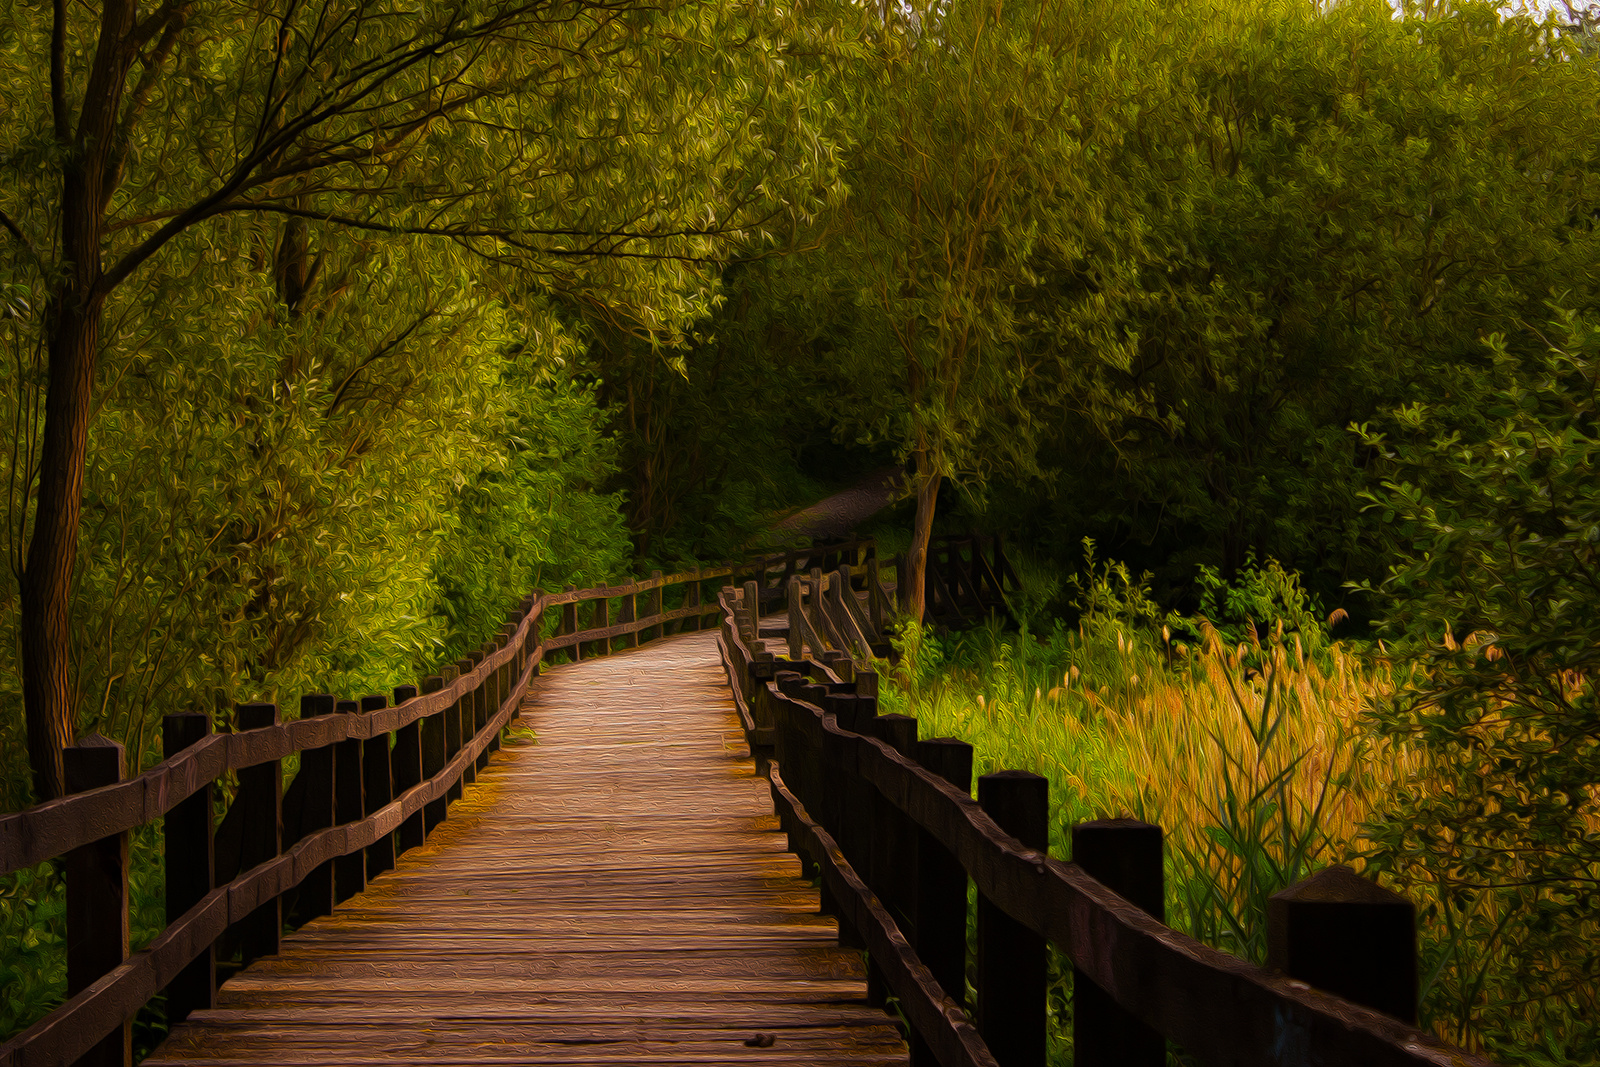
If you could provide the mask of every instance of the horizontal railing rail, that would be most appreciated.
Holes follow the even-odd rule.
[[[954,739],[918,739],[915,718],[878,714],[876,674],[862,669],[847,683],[826,662],[777,656],[742,623],[746,598],[724,588],[718,644],[752,748],[770,781],[779,818],[807,872],[821,875],[824,907],[838,918],[841,941],[868,949],[870,996],[881,1005],[892,994],[909,1025],[913,1065],[1033,1067],[1044,1063],[1047,942],[1064,954],[1075,970],[1075,1062],[1086,1067],[1165,1065],[1167,1039],[1204,1062],[1270,1065],[1301,1063],[1370,1067],[1433,1064],[1485,1067],[1489,1063],[1412,1026],[1416,1002],[1415,913],[1411,903],[1339,867],[1324,871],[1274,897],[1269,915],[1269,968],[1234,958],[1171,929],[1163,923],[1161,829],[1127,819],[1081,824],[1073,829],[1074,863],[1048,854],[1047,780],[1016,770],[982,776],[971,796],[972,748]],[[978,893],[975,1004],[965,1010],[968,879]]]
[[[846,542],[604,587],[529,594],[494,639],[416,686],[397,687],[392,707],[382,695],[344,701],[322,693],[301,698],[301,718],[280,723],[276,704],[242,704],[235,709],[236,732],[214,734],[209,714],[173,715],[164,720],[164,759],[135,776],[123,778],[121,746],[92,735],[67,751],[71,795],[0,817],[0,875],[61,857],[67,885],[68,993],[66,1002],[0,1045],[0,1066],[129,1062],[131,1019],[165,990],[170,1023],[214,1002],[217,946],[239,949],[242,963],[275,952],[285,919],[298,924],[332,910],[428,835],[485,765],[542,665],[558,654],[577,659],[630,647],[677,630],[697,629],[721,612],[716,597],[702,595],[709,583],[782,582],[782,576],[872,551],[870,542]],[[165,821],[167,928],[140,952],[128,953],[128,833],[160,819]],[[212,816],[213,784],[229,771],[239,775],[236,796],[219,823]],[[280,762],[298,753],[300,769],[285,788]],[[579,624],[579,606],[589,605],[595,625]],[[667,607],[665,592],[680,586],[679,605]]]

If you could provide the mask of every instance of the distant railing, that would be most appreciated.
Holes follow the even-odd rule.
[[[1073,863],[1049,856],[1048,780],[1028,772],[1002,771],[982,776],[972,798],[972,747],[949,738],[919,739],[916,718],[878,714],[876,673],[829,651],[829,639],[803,615],[804,634],[753,625],[750,588],[724,588],[719,642],[734,698],[758,764],[769,778],[777,814],[807,875],[821,875],[823,907],[838,918],[840,941],[869,952],[868,997],[882,1006],[892,994],[910,1029],[912,1067],[1043,1067],[1046,1041],[1046,944],[1059,948],[1074,968],[1074,1049],[1079,1067],[1166,1067],[1168,1039],[1204,1063],[1365,1067],[1432,1064],[1486,1067],[1486,1062],[1413,1027],[1417,995],[1414,906],[1344,868],[1330,868],[1274,896],[1269,906],[1268,969],[1226,955],[1164,926],[1162,830],[1132,819],[1089,822],[1072,827]],[[969,877],[977,892],[974,1004],[966,1004]],[[812,578],[812,595],[845,594],[852,574],[837,570],[834,584]]]
[[[427,837],[487,762],[541,665],[557,654],[576,660],[639,644],[677,630],[695,630],[720,613],[714,591],[727,582],[769,581],[871,552],[871,542],[848,542],[617,585],[525,597],[493,640],[413,687],[351,701],[324,694],[302,696],[298,720],[283,722],[274,703],[239,704],[232,733],[214,734],[209,714],[168,715],[163,724],[163,761],[126,780],[122,745],[92,735],[64,753],[70,795],[0,819],[0,875],[61,856],[67,885],[67,1002],[0,1046],[0,1065],[127,1064],[131,1058],[131,1020],[155,995],[166,992],[169,1023],[214,1003],[220,955],[240,954],[241,966],[277,950],[284,922],[297,925],[329,912]],[[129,956],[129,831],[163,819],[167,927],[145,949]],[[237,772],[237,791],[224,817],[213,826],[213,784],[227,772]],[[284,789],[282,760],[298,753],[299,770]],[[680,588],[677,606],[666,607],[666,590]]]

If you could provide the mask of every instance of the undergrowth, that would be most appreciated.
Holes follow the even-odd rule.
[[[1488,893],[1469,903],[1470,915],[1447,906],[1421,855],[1407,865],[1369,863],[1374,850],[1366,828],[1381,819],[1395,791],[1430,780],[1422,752],[1374,733],[1366,713],[1415,677],[1380,645],[1355,647],[1329,639],[1329,621],[1290,575],[1273,563],[1248,566],[1235,584],[1202,574],[1206,615],[1180,617],[1158,611],[1144,586],[1119,565],[1095,562],[1091,545],[1086,571],[1067,582],[1083,611],[1078,627],[1006,634],[994,625],[941,637],[917,626],[903,626],[884,710],[917,716],[922,737],[957,736],[974,746],[974,776],[1005,768],[1027,769],[1050,779],[1052,853],[1067,857],[1074,822],[1127,816],[1161,824],[1166,836],[1167,922],[1199,940],[1260,964],[1266,959],[1266,904],[1271,895],[1325,866],[1342,863],[1403,891],[1418,904],[1422,1025],[1507,1064],[1591,1063],[1596,1024],[1581,1012],[1581,998],[1518,1003],[1510,986],[1528,965],[1511,946],[1490,936],[1498,910],[1537,903]],[[1070,967],[1053,960],[1051,1063],[1071,1063]],[[1530,1041],[1529,1015],[1543,1021],[1543,1039]]]

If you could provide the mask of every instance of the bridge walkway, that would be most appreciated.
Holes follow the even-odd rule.
[[[619,1065],[764,1063],[875,1067],[906,1064],[905,1046],[883,1012],[868,1006],[859,954],[836,946],[834,920],[818,915],[818,897],[785,847],[764,780],[756,776],[722,674],[712,631],[667,638],[630,651],[551,669],[531,686],[519,724],[537,735],[514,734],[429,839],[334,912],[284,937],[280,954],[256,962],[223,985],[213,1010],[196,1013],[144,1062],[151,1067],[222,1065],[514,1064]]]

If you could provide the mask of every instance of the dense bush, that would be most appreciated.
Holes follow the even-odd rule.
[[[1414,644],[1424,669],[1419,682],[1373,710],[1372,722],[1385,738],[1426,752],[1427,761],[1395,790],[1392,802],[1370,828],[1377,861],[1403,881],[1426,884],[1438,900],[1434,918],[1457,935],[1434,963],[1457,973],[1451,1008],[1463,1041],[1483,1037],[1497,1056],[1516,1062],[1535,1049],[1572,1063],[1600,1060],[1600,1032],[1567,1026],[1574,1013],[1600,1019],[1600,611],[1600,336],[1592,319],[1565,311],[1547,334],[1545,358],[1534,363],[1517,357],[1504,337],[1489,339],[1488,403],[1469,416],[1446,405],[1414,404],[1399,414],[1396,434],[1365,434],[1396,471],[1370,499],[1394,529],[1398,562],[1376,592],[1393,605],[1389,628]],[[1512,1021],[1486,1033],[1476,1025],[1479,1017]]]

